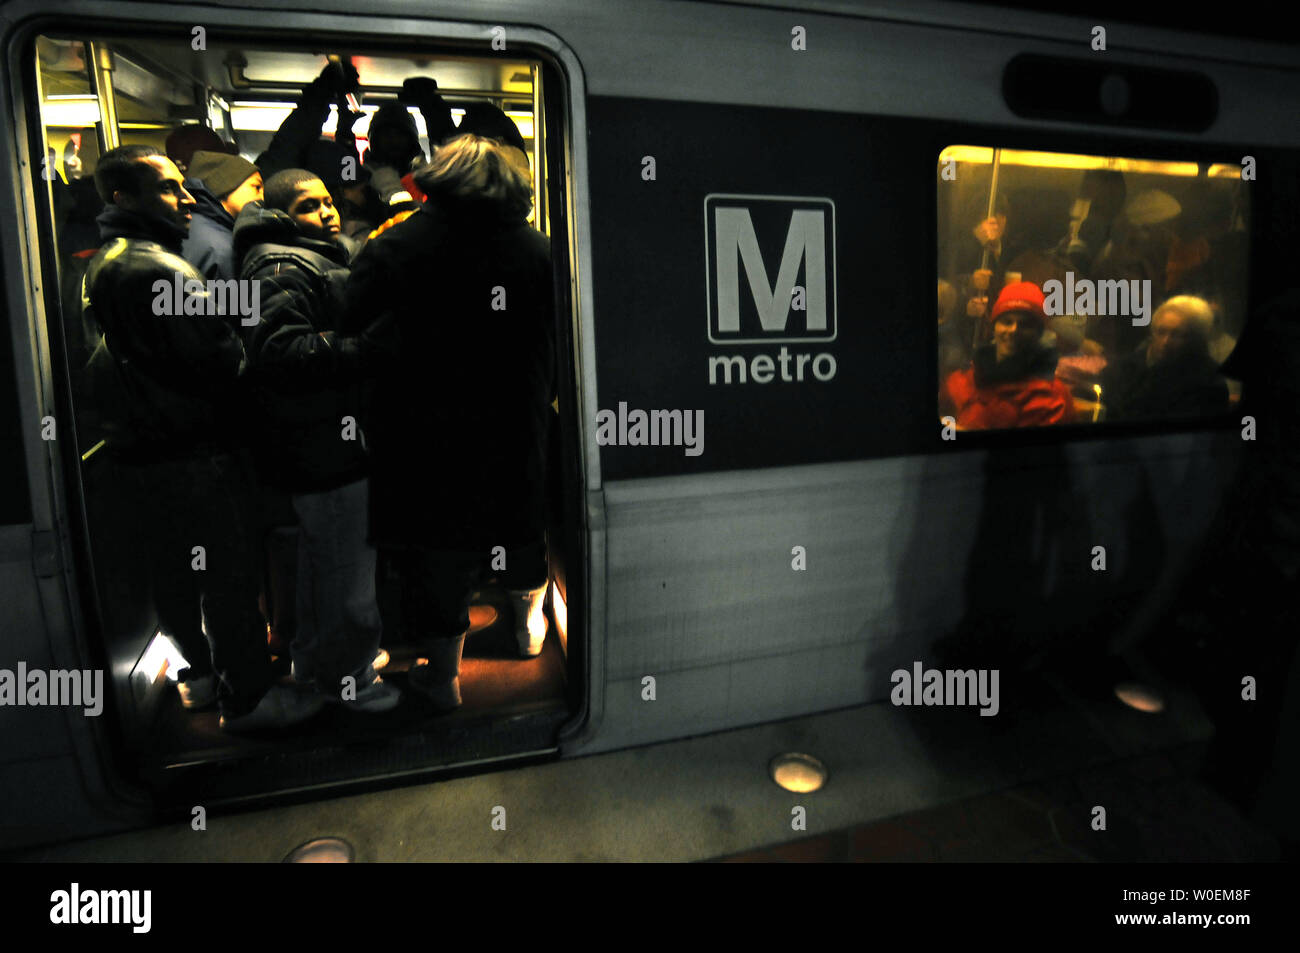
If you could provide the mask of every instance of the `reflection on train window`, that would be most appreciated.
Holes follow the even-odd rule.
[[[982,430],[1120,421],[1212,418],[1226,412],[1239,396],[1239,386],[1218,371],[1232,349],[1244,323],[1250,206],[1239,166],[1027,151],[957,145],[940,153],[938,172],[938,323],[939,415],[954,417],[957,429]]]
[[[41,175],[53,218],[54,247],[41,250],[59,269],[60,298],[46,301],[52,339],[61,339],[72,396],[91,573],[126,743],[146,772],[246,755],[258,728],[290,724],[310,749],[366,738],[414,737],[388,766],[405,769],[548,748],[569,711],[565,569],[569,536],[557,448],[564,389],[553,375],[556,326],[546,260],[552,208],[564,208],[555,162],[561,83],[545,62],[526,53],[455,50],[370,54],[363,47],[310,53],[210,37],[206,51],[193,52],[186,39],[39,36],[31,78],[42,119],[32,147],[47,156]],[[362,558],[322,570],[317,535],[346,521],[341,509],[308,513],[324,495],[363,486],[347,510],[361,527],[347,546],[363,545],[367,499],[361,473],[373,478],[376,434],[364,412],[383,389],[361,375],[344,380],[342,340],[362,339],[368,303],[387,291],[385,255],[436,217],[448,235],[496,241],[504,251],[482,270],[512,268],[511,314],[532,316],[489,362],[490,343],[457,326],[454,343],[485,359],[465,362],[460,392],[527,361],[529,390],[504,388],[491,413],[513,440],[479,427],[480,458],[500,464],[480,484],[483,497],[518,486],[506,556],[455,566],[371,549],[368,580],[346,575]],[[261,316],[217,310],[204,329],[173,335],[158,320],[158,298],[131,300],[129,268],[183,267],[214,295],[228,282],[241,302],[260,253],[276,275],[299,275],[257,295]],[[121,146],[151,147],[112,161],[155,171],[117,174],[107,204],[94,178],[104,156]],[[469,597],[469,638],[460,657],[452,629],[462,625],[447,586]],[[259,338],[273,294],[295,294],[283,323]],[[229,381],[193,383],[224,355],[239,354]],[[140,190],[145,178],[163,192],[192,194],[192,214]],[[313,720],[296,718],[312,688],[334,704]],[[339,350],[322,385],[319,337]],[[345,626],[366,630],[363,647],[338,648]],[[365,260],[371,282],[358,304],[348,297]],[[114,247],[128,264],[100,283]],[[362,442],[346,435],[346,413],[363,422]],[[337,779],[352,769],[316,765],[310,770]],[[302,658],[339,670],[314,678]],[[483,732],[445,726],[488,718]],[[203,567],[191,562],[194,542],[206,542]],[[427,301],[450,301],[455,291],[440,285]],[[229,569],[245,551],[256,568]],[[492,733],[492,720],[509,719],[511,731]],[[246,518],[247,544],[229,528]],[[465,275],[484,260],[466,251]],[[430,434],[409,430],[413,443],[428,445]],[[160,568],[167,547],[184,555]],[[423,475],[426,502],[438,483]]]

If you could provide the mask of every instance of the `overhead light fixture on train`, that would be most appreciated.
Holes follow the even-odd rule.
[[[278,101],[237,101],[231,104],[230,112],[232,127],[238,131],[255,131],[276,132],[296,107],[294,103]],[[352,128],[355,134],[362,137],[368,135],[369,121],[379,106],[368,104],[362,106],[361,111],[366,115]],[[321,127],[322,134],[333,136],[337,122],[337,105],[330,104],[330,114]],[[428,136],[422,114],[413,107],[408,109],[416,125],[418,134],[422,136]],[[451,113],[453,119],[458,125],[465,113],[464,108],[452,107]],[[520,132],[526,139],[532,135],[531,116],[527,120],[528,132]],[[517,124],[522,125],[521,120],[516,120]]]
[[[1180,162],[1108,156],[1000,149],[1000,164],[1033,167],[1084,170],[1102,169],[1122,172],[1194,177],[1200,175],[1197,162]],[[941,164],[951,159],[963,163],[992,164],[993,148],[956,145],[942,149],[939,159]]]
[[[530,139],[534,137],[534,133],[533,118],[531,113],[514,111],[506,111],[505,115],[513,121],[524,139]]]
[[[82,128],[91,126],[100,121],[100,113],[98,101],[94,95],[72,94],[52,94],[45,97],[41,110],[43,122],[47,127],[68,128]]]
[[[822,789],[828,778],[828,769],[819,759],[803,753],[791,752],[777,756],[770,764],[770,773],[776,784],[786,790],[795,793],[810,793]]]
[[[1208,178],[1230,178],[1241,179],[1242,167],[1237,165],[1213,164],[1209,166],[1206,174]]]

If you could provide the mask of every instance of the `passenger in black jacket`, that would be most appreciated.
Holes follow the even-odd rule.
[[[467,595],[483,578],[495,548],[518,553],[532,549],[532,560],[507,556],[508,587],[538,599],[548,579],[544,555],[546,447],[554,386],[553,302],[548,238],[526,225],[532,192],[528,177],[512,165],[499,142],[466,134],[443,146],[415,178],[430,200],[409,218],[370,240],[355,261],[348,289],[348,327],[358,329],[374,322],[388,329],[367,419],[367,440],[372,455],[370,529],[372,542],[399,553],[414,605],[405,600],[406,626],[421,642],[430,664],[412,672],[411,683],[446,710],[459,705],[459,659],[468,622]]]
[[[181,676],[182,703],[194,709],[220,699],[222,728],[236,731],[293,724],[319,711],[321,700],[273,686],[264,628],[257,611],[257,564],[250,538],[252,488],[240,456],[230,413],[245,360],[241,341],[216,309],[210,289],[179,253],[195,206],[174,163],[150,146],[131,145],[101,155],[95,174],[97,189],[107,204],[98,219],[105,242],[88,267],[81,296],[104,335],[88,365],[91,391],[102,408],[108,450],[121,464],[141,532],[140,545],[150,566],[160,626],[178,642],[191,668]],[[179,303],[171,290],[179,285],[185,292]]]
[[[324,182],[304,169],[287,169],[273,175],[265,184],[265,206],[249,203],[235,225],[235,248],[243,263],[243,279],[261,282],[261,322],[248,329],[247,343],[256,410],[255,451],[263,481],[289,492],[298,521],[297,632],[291,648],[296,681],[313,684],[325,697],[364,712],[386,711],[399,704],[400,692],[380,678],[371,665],[379,650],[381,626],[376,599],[376,554],[366,540],[367,464],[357,418],[360,412],[358,381],[364,355],[359,339],[339,335],[348,272],[338,216]]]

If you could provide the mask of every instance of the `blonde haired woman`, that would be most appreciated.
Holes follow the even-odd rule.
[[[370,240],[354,263],[348,286],[348,328],[375,342],[371,370],[374,381],[364,425],[371,456],[370,540],[388,555],[403,580],[402,626],[430,663],[412,671],[411,685],[441,711],[459,706],[459,662],[468,620],[468,594],[488,576],[494,547],[506,547],[508,555],[503,581],[509,590],[541,592],[547,577],[543,537],[547,439],[554,391],[553,290],[548,239],[525,224],[532,203],[531,180],[502,142],[464,134],[444,144],[415,176],[428,201],[413,215]]]

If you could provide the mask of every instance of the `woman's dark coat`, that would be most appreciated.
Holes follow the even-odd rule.
[[[522,221],[504,219],[494,206],[446,203],[425,205],[415,215],[370,240],[352,266],[345,331],[355,334],[369,327],[368,337],[381,343],[364,423],[371,456],[371,540],[378,545],[483,552],[535,542],[544,533],[546,452],[554,392],[554,311],[549,240]]]

